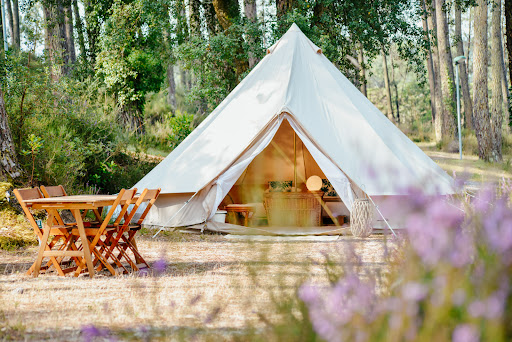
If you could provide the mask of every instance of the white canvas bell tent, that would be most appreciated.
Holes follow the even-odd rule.
[[[221,202],[254,159],[270,145],[283,123],[290,126],[323,174],[331,183],[349,211],[355,197],[362,196],[362,192],[374,197],[405,195],[412,187],[431,195],[453,193],[453,180],[383,115],[322,53],[320,48],[315,46],[294,23],[286,34],[269,49],[268,53],[250,73],[192,133],[157,166],[136,184],[136,188],[162,188],[161,194],[145,219],[145,224],[167,227],[176,227],[202,223],[212,218]]]

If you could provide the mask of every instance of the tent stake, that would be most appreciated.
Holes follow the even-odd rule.
[[[197,191],[193,196],[189,198],[179,210],[163,225],[152,238],[155,238],[163,229],[164,231],[165,226],[176,217],[179,212],[192,200],[199,191]],[[175,228],[177,227],[173,227],[171,228]]]

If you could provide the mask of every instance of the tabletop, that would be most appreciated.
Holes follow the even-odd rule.
[[[256,205],[254,204],[229,204],[225,206],[225,210],[230,211],[255,211]]]
[[[34,199],[24,201],[29,206],[31,206],[35,209],[57,208],[61,208],[66,209],[73,207],[80,207],[80,209],[95,208],[107,206],[112,205],[117,197],[117,195],[75,195],[71,196],[66,196]]]

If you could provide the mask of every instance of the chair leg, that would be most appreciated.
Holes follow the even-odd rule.
[[[127,238],[123,236],[123,241],[125,242],[125,246],[124,249],[130,249],[130,251],[134,254],[137,264],[141,264],[141,263],[145,264],[147,268],[151,267],[149,265],[138,251],[136,247],[136,245],[132,244],[132,241],[135,241],[134,236],[136,232],[137,231],[130,231]]]

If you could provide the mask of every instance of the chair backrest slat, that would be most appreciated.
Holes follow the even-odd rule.
[[[121,210],[114,223],[115,226],[119,225],[120,221],[124,218],[126,219],[125,215],[126,215],[128,209],[130,204],[132,203],[132,200],[138,190],[135,188],[133,189],[125,190],[123,194],[121,196],[121,206],[122,204]]]
[[[131,199],[127,199],[128,195],[125,198],[125,194],[127,191],[133,195],[136,191],[136,189],[127,190],[121,189],[119,193],[107,214],[100,227],[98,233],[91,243],[93,247],[98,243],[98,241],[105,230],[110,220],[113,216],[116,211],[118,206],[121,205],[121,212],[118,218],[123,216],[131,202]],[[125,199],[123,202],[123,197]]]
[[[138,225],[141,225],[148,213],[151,208],[155,202],[161,191],[161,187],[157,189],[152,189],[147,191],[145,201],[149,201],[144,211],[140,217],[139,218],[137,222]]]
[[[42,198],[44,197],[38,188],[31,188],[29,189],[14,189],[14,193],[27,218],[31,224],[36,235],[41,238],[42,237],[42,233],[33,216],[29,209],[29,206],[25,202],[25,201]]]
[[[145,201],[147,197],[146,197],[149,190],[148,189],[144,189],[142,193],[139,196],[137,200],[130,211],[125,219],[125,221],[124,226],[128,226],[133,218],[140,205]]]
[[[56,197],[67,196],[67,194],[62,185],[58,185],[56,186],[40,186],[40,189],[43,194],[45,198]]]

